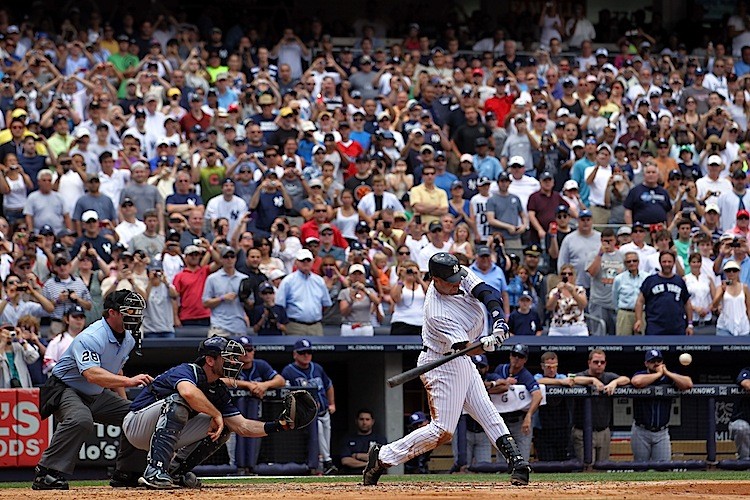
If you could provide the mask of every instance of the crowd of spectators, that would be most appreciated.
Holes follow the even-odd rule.
[[[380,327],[394,334],[420,334],[428,258],[438,251],[449,251],[502,293],[515,335],[694,334],[746,335],[750,333],[750,286],[748,161],[747,76],[750,69],[750,24],[743,2],[728,22],[730,38],[685,44],[663,27],[658,13],[647,24],[639,12],[618,28],[603,18],[596,28],[578,3],[565,12],[549,1],[537,11],[533,37],[519,27],[494,29],[488,37],[451,23],[432,33],[415,23],[387,47],[374,26],[364,26],[352,46],[335,46],[324,21],[314,19],[303,34],[288,26],[279,32],[194,25],[163,12],[137,21],[130,13],[106,23],[101,12],[74,13],[58,24],[38,13],[23,19],[0,9],[0,187],[3,215],[0,224],[1,323],[14,328],[25,314],[43,318],[36,335],[50,339],[70,328],[69,311],[81,309],[88,324],[100,316],[104,296],[124,287],[142,294],[149,303],[143,330],[146,336],[172,336],[179,326],[205,326],[210,334],[323,335],[326,324],[346,335],[372,335]]]

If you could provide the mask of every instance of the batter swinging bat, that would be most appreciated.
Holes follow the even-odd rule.
[[[392,377],[387,380],[388,385],[392,388],[414,379],[429,371],[450,361],[460,356],[465,355],[471,351],[482,347],[481,341],[477,341],[468,345],[463,349],[446,356],[439,359],[414,368]]]

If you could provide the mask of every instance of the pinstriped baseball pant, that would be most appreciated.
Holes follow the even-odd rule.
[[[479,373],[468,356],[461,356],[424,374],[422,380],[427,391],[432,421],[429,424],[414,431],[403,438],[382,447],[378,458],[385,464],[389,466],[403,463],[436,447],[451,438],[463,410],[474,418],[482,427],[489,438],[494,444],[500,436],[509,434],[508,429],[498,412],[490,400],[486,389]],[[440,358],[440,354],[429,351],[421,353],[418,359],[418,366]]]

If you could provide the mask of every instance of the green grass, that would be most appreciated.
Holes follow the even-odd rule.
[[[712,480],[750,480],[750,471],[686,471],[682,472],[601,472],[533,474],[532,481],[543,482],[596,482],[619,481],[654,481],[687,480],[699,481]],[[230,477],[216,480],[204,480],[205,484],[212,485],[225,484],[229,485],[244,484],[275,484],[304,483],[308,484],[345,483],[357,483],[361,481],[361,476],[332,476],[328,477],[308,476],[302,476],[293,478],[274,478],[268,477],[258,478],[252,477],[234,479]],[[506,475],[486,474],[435,474],[433,475],[386,475],[382,477],[381,482],[409,483],[424,482],[465,483],[482,483],[495,482]],[[75,487],[107,486],[109,481],[72,481],[70,486]],[[30,482],[8,482],[0,484],[0,488],[30,488]]]

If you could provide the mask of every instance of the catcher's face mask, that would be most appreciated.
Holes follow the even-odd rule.
[[[233,340],[229,340],[221,353],[221,356],[223,360],[223,369],[224,377],[233,379],[237,377],[244,363],[239,359],[245,354],[245,350],[241,344]]]

